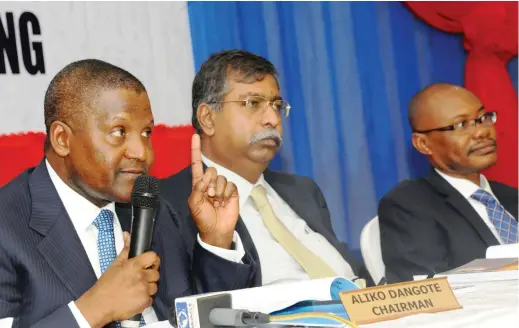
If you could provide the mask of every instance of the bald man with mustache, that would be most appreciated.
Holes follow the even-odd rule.
[[[240,216],[235,226],[229,228],[229,233],[236,229],[237,235],[232,241],[232,250],[215,252],[233,262],[251,263],[259,268],[251,278],[250,287],[284,282],[336,276],[342,276],[352,279],[360,277],[372,282],[366,269],[359,264],[346,245],[337,239],[332,228],[330,216],[325,200],[317,184],[309,178],[267,170],[269,163],[280,149],[282,142],[282,121],[289,115],[290,105],[281,96],[275,67],[266,59],[251,53],[239,50],[231,50],[212,54],[201,67],[193,82],[193,124],[200,138],[201,160],[207,170],[213,170],[235,184],[238,190]],[[196,229],[186,204],[189,195],[191,175],[191,169],[187,168],[181,172],[161,182],[162,194],[184,217],[190,234],[196,235]],[[224,190],[214,190],[210,192],[217,201]]]
[[[386,268],[386,277],[389,282],[412,281],[414,275],[440,273],[460,266],[478,258],[485,258],[487,247],[500,244],[517,243],[518,190],[497,182],[488,181],[481,172],[497,162],[497,148],[495,124],[497,120],[497,113],[485,107],[475,95],[461,87],[444,83],[430,85],[415,95],[409,104],[408,115],[412,131],[412,142],[415,149],[426,157],[433,167],[425,177],[400,183],[381,200],[378,209],[383,258]]]

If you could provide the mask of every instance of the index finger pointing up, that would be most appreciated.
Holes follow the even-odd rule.
[[[200,136],[196,133],[192,136],[191,145],[191,159],[192,181],[193,187],[197,182],[203,178],[204,173],[202,160],[201,153],[201,145]]]

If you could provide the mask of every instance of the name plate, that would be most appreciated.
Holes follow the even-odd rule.
[[[341,300],[352,322],[356,324],[366,324],[395,319],[402,317],[420,313],[428,313],[439,312],[463,308],[458,302],[447,280],[447,277],[428,279],[418,281],[399,283],[388,285],[350,291],[340,293]]]

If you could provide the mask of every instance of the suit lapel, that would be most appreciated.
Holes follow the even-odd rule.
[[[71,294],[77,298],[94,285],[97,279],[83,246],[61,201],[50,178],[44,160],[35,169],[30,179],[29,185],[32,199],[32,207],[30,227],[44,237],[37,247],[38,251]]]
[[[504,204],[503,202],[503,206],[516,220],[517,222],[518,218],[518,204],[517,204],[510,206],[510,204]]]
[[[160,275],[160,279],[158,283],[158,290],[153,300],[153,307],[157,316],[159,320],[165,320],[167,319],[169,308],[168,310],[167,305],[172,301],[162,299],[169,296],[167,281],[168,281],[167,272],[164,266],[159,269]],[[164,251],[160,231],[154,228],[154,233],[152,239],[151,248],[161,259],[164,258]],[[157,221],[160,216],[158,212],[157,214],[155,224],[157,227]]]
[[[123,232],[131,232],[132,214],[132,209],[131,204],[128,204],[116,203],[115,210]]]
[[[425,178],[440,194],[444,196],[447,203],[464,218],[471,224],[482,239],[488,246],[497,245],[499,242],[479,215],[465,198],[433,169]]]
[[[315,204],[315,200],[309,192],[296,192],[299,190],[295,184],[292,177],[287,175],[279,176],[267,169],[264,174],[265,179],[268,183],[299,217],[305,221],[311,229],[325,237],[331,245],[335,245],[334,238],[328,230],[323,227],[319,220],[321,214],[317,206],[306,206],[309,204]]]
[[[493,192],[500,203],[517,221],[518,217],[518,205],[517,190],[514,192],[512,192],[513,189],[507,186],[497,183],[489,182]]]
[[[516,222],[518,219],[518,205],[516,204],[513,206],[506,206],[504,203],[503,205],[508,212],[516,219]]]
[[[245,224],[240,216],[236,225],[236,231],[239,235],[245,249],[250,251],[250,254],[253,258],[258,264],[259,266],[259,256],[256,249],[252,239]]]
[[[304,220],[311,229],[325,238],[331,246],[335,248],[352,268],[353,272],[357,275],[361,274],[361,268],[353,253],[346,247],[341,246],[341,242],[338,240],[333,231],[326,227],[323,223],[323,215],[314,195],[308,189],[302,190],[296,184],[293,176],[287,175],[279,175],[274,172],[267,170],[264,174],[265,179],[269,184],[300,218]],[[369,273],[364,275],[369,278]]]

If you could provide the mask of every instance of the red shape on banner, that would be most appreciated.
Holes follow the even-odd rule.
[[[498,1],[484,2],[416,2],[408,1],[407,5],[415,14],[431,25],[441,30],[452,33],[464,33],[463,45],[468,52],[465,69],[465,87],[478,96],[487,109],[498,112],[498,121],[496,125],[498,136],[498,163],[484,173],[489,179],[517,187],[518,180],[518,100],[516,92],[506,67],[509,61],[518,55],[518,2],[502,2]]]
[[[164,178],[176,173],[190,165],[191,159],[191,138],[195,131],[191,125],[185,126],[168,127],[163,125],[159,125],[154,128],[152,136],[152,142],[155,152],[155,161],[150,174],[158,178]]]
[[[168,127],[164,125],[158,125],[153,129],[152,140],[155,151],[155,163],[150,174],[158,178],[163,178],[176,173],[190,164],[190,144],[191,137],[194,132],[193,126],[184,126]],[[46,134],[42,132],[38,133],[31,132],[25,133],[5,135],[0,136],[0,153],[3,154],[0,163],[0,186],[4,185],[28,168],[36,166],[43,159],[43,147]]]
[[[45,137],[45,133],[38,133],[31,132],[27,133],[0,135],[0,154],[2,154],[2,159],[0,162],[0,187],[7,183],[28,168],[36,166],[41,160],[43,157],[43,150]]]

